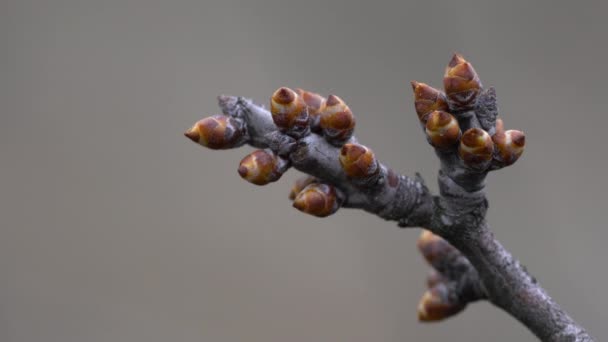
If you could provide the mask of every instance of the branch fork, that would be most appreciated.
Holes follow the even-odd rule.
[[[459,54],[455,54],[446,67],[443,79],[444,92],[421,82],[412,82],[417,118],[429,144],[433,147],[440,162],[438,195],[432,195],[419,174],[414,177],[400,175],[378,160],[370,148],[359,143],[354,134],[356,123],[355,116],[345,101],[335,95],[324,96],[301,89],[280,88],[271,96],[269,110],[246,98],[222,95],[217,98],[223,114],[201,120],[185,133],[189,139],[211,149],[236,148],[246,144],[259,149],[244,158],[237,169],[241,177],[254,185],[264,185],[276,181],[291,167],[307,174],[293,186],[289,197],[296,209],[319,218],[329,216],[341,208],[361,209],[387,220],[396,221],[400,227],[425,227],[416,245],[433,269],[427,279],[428,290],[423,294],[417,311],[420,321],[438,321],[451,317],[464,310],[468,304],[480,300],[487,300],[516,318],[542,341],[592,341],[591,336],[548,296],[546,292],[515,258],[494,238],[485,219],[488,206],[485,190],[485,180],[488,173],[514,164],[522,155],[526,142],[524,133],[516,130],[505,130],[503,121],[499,117],[495,88],[484,88],[474,67]]]

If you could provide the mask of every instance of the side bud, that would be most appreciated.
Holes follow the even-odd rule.
[[[380,169],[379,165],[372,151],[366,147],[361,145],[349,143],[344,145],[341,149],[339,160],[342,167],[348,177],[355,179],[365,179],[377,174]]]
[[[309,118],[306,105],[299,95],[290,88],[282,87],[275,91],[271,98],[270,110],[272,115],[273,120],[277,127],[283,132],[297,138],[305,135],[308,133],[309,125],[308,127]]]
[[[495,134],[492,138],[495,145],[497,149],[499,159],[503,164],[505,166],[511,165],[517,161],[522,154],[524,150],[525,144],[525,136],[523,132],[515,130],[508,130],[503,133],[499,133]]]
[[[461,134],[458,122],[455,117],[448,113],[443,111],[434,111],[427,115],[426,128],[426,133],[432,145],[437,148],[447,148],[456,144]]]
[[[466,305],[459,303],[456,298],[451,297],[449,288],[443,283],[438,283],[438,284],[426,291],[423,295],[418,306],[418,317],[421,322],[431,322],[443,320],[456,314],[463,310]]]
[[[340,205],[340,201],[336,189],[330,185],[318,183],[314,183],[305,187],[295,198],[292,206],[305,213],[319,217],[326,217],[336,212]]]
[[[417,246],[420,252],[425,259],[429,264],[434,265],[436,261],[446,256],[449,251],[447,249],[451,247],[447,242],[440,237],[427,230],[423,229],[419,237],[417,242]]]
[[[434,111],[446,111],[449,109],[445,95],[440,91],[423,83],[412,81],[411,83],[414,93],[415,107],[419,120],[424,123],[428,114]]]
[[[307,186],[314,183],[318,182],[318,180],[314,177],[310,176],[306,176],[296,180],[291,189],[289,194],[289,198],[290,200],[294,200],[299,193]]]
[[[343,100],[334,95],[330,95],[327,99],[321,110],[320,126],[326,139],[331,143],[336,145],[340,145],[349,139],[353,134],[355,126],[355,119],[349,107],[345,104]]]
[[[257,150],[243,158],[239,165],[238,172],[241,177],[251,183],[257,185],[265,185],[278,180],[286,169],[286,162],[282,160],[271,152],[264,150]]]
[[[459,156],[467,165],[475,167],[478,166],[482,166],[492,159],[494,145],[491,138],[487,132],[479,128],[471,128],[462,135],[459,147]]]
[[[299,95],[302,99],[307,107],[310,120],[310,126],[312,131],[316,132],[320,132],[320,124],[321,110],[325,103],[326,99],[320,95],[316,93],[311,92],[298,88],[296,90]]]
[[[193,141],[203,146],[213,149],[227,149],[237,147],[244,143],[245,129],[241,122],[237,119],[230,117],[219,115],[204,118],[193,125],[184,135]]]
[[[463,110],[472,109],[475,105],[478,96],[482,87],[479,77],[471,64],[458,54],[454,54],[445,71],[444,78],[444,87],[450,108],[457,110]]]

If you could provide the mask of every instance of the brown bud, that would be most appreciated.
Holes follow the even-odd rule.
[[[427,276],[427,288],[431,288],[435,286],[440,283],[445,281],[444,277],[437,271],[433,269],[432,269]]]
[[[417,246],[420,252],[427,262],[434,266],[439,264],[443,259],[454,251],[454,247],[442,238],[438,236],[427,230],[423,230],[417,242]]]
[[[321,114],[320,125],[327,140],[332,143],[340,144],[348,140],[353,134],[355,126],[355,119],[349,107],[345,104],[343,100],[334,95],[330,95],[327,99],[321,110]]]
[[[339,159],[341,165],[347,176],[351,178],[360,179],[370,177],[378,173],[380,168],[376,159],[372,151],[363,145],[348,143],[341,148]]]
[[[457,143],[460,136],[460,130],[458,122],[451,114],[443,111],[433,111],[427,116],[426,127],[426,133],[434,147],[439,148],[446,148],[454,145]]]
[[[450,62],[446,68],[444,76],[444,87],[449,104],[452,109],[459,110],[469,109],[473,108],[482,87],[479,77],[471,64],[458,54],[454,54]]]
[[[501,118],[497,118],[496,120],[495,127],[495,134],[500,134],[504,133],[504,123],[502,119]]]
[[[275,91],[271,98],[271,102],[270,109],[274,123],[282,131],[288,134],[298,137],[304,135],[308,128],[308,115],[307,106],[299,95],[290,88],[283,87]]]
[[[415,109],[418,115],[419,120],[423,122],[426,120],[425,116],[434,111],[447,111],[448,109],[447,101],[444,94],[440,91],[423,83],[412,81],[411,83],[414,93],[415,105]]]
[[[439,321],[452,316],[463,310],[467,306],[457,302],[457,298],[451,298],[448,288],[443,283],[439,283],[425,292],[420,301],[418,307],[418,317],[420,321],[426,322]]]
[[[310,126],[312,130],[316,132],[320,131],[320,124],[321,110],[325,103],[326,99],[320,95],[316,93],[311,92],[298,88],[296,90],[299,95],[307,106],[310,120]]]
[[[336,190],[333,186],[319,183],[313,183],[305,187],[295,198],[293,205],[296,209],[314,216],[323,217],[329,216],[338,210],[340,203]]]
[[[462,135],[459,147],[459,156],[468,166],[480,166],[491,160],[493,152],[493,143],[491,138],[487,132],[479,128],[471,128]]]
[[[289,198],[290,200],[294,200],[298,193],[300,193],[304,188],[310,184],[315,183],[318,181],[315,177],[310,176],[306,176],[296,180],[292,187],[290,191]]]
[[[282,167],[282,161],[272,153],[264,150],[257,150],[243,158],[239,165],[238,172],[242,178],[253,184],[260,185],[264,185],[278,180],[281,176],[283,172]]]
[[[523,132],[515,130],[509,130],[503,133],[499,133],[495,134],[492,138],[495,145],[497,149],[499,158],[503,162],[505,166],[511,165],[517,161],[522,154],[524,150],[525,144],[525,136]]]
[[[215,115],[215,116],[204,118],[193,125],[184,135],[193,141],[211,149],[226,149],[236,147],[244,141],[245,130],[242,124],[236,119],[230,117],[219,115]]]

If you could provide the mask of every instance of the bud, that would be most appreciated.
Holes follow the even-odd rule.
[[[460,136],[460,130],[458,122],[451,114],[443,111],[434,111],[427,115],[426,128],[426,133],[434,147],[439,148],[446,148],[454,145],[457,143]]]
[[[308,129],[308,113],[306,105],[297,93],[290,89],[285,87],[282,87],[275,91],[271,98],[271,102],[270,109],[274,123],[281,131],[293,136],[298,137],[305,135]]]
[[[491,138],[487,132],[479,128],[471,128],[462,135],[459,147],[459,156],[468,166],[479,166],[484,164],[492,159],[493,149],[493,143]]]
[[[454,248],[449,243],[439,236],[434,234],[427,230],[423,230],[417,242],[417,246],[420,252],[427,262],[433,266],[437,264],[448,255],[453,252]]]
[[[446,68],[444,76],[444,87],[449,104],[452,109],[459,110],[464,110],[473,108],[482,87],[479,77],[471,64],[458,54],[454,54],[450,62]]]
[[[281,176],[283,172],[282,167],[283,162],[276,156],[272,153],[264,150],[257,150],[243,158],[239,165],[238,172],[242,178],[253,184],[260,185],[264,185],[278,180]]]
[[[500,134],[504,133],[504,123],[502,119],[501,118],[497,118],[496,120],[495,127],[495,134]]]
[[[433,269],[431,269],[427,276],[427,288],[431,288],[439,284],[440,283],[445,281],[444,277],[437,271]]]
[[[371,177],[379,172],[380,168],[376,159],[372,151],[366,147],[361,145],[349,143],[344,145],[341,149],[339,160],[342,167],[348,177],[358,179]]]
[[[420,301],[418,307],[418,317],[420,321],[426,322],[439,321],[452,316],[463,310],[467,306],[457,302],[457,298],[451,298],[449,289],[443,283],[439,283],[425,292]]]
[[[523,132],[515,130],[509,130],[501,134],[495,134],[492,138],[495,145],[498,151],[498,156],[505,166],[511,165],[517,161],[522,154],[524,150],[525,142],[525,136]]]
[[[348,140],[353,134],[355,126],[355,119],[349,107],[345,104],[343,100],[334,95],[330,95],[321,110],[321,114],[320,125],[327,140],[331,143],[338,145]]]
[[[415,105],[415,109],[421,122],[425,122],[425,116],[430,113],[437,110],[440,111],[447,111],[449,108],[444,94],[440,91],[423,83],[412,81],[411,83],[414,93]]]
[[[294,200],[297,195],[307,186],[318,181],[315,177],[309,176],[308,176],[297,179],[293,185],[290,191],[289,198],[290,200]]]
[[[310,125],[312,130],[316,132],[320,131],[320,124],[321,110],[326,100],[321,95],[298,88],[297,91],[299,95],[307,106],[310,120]]]
[[[204,118],[193,125],[184,135],[193,141],[211,149],[226,149],[236,147],[244,142],[245,129],[241,122],[234,118],[220,115],[215,115],[215,116]]]
[[[318,183],[314,183],[305,187],[295,198],[293,205],[296,209],[311,215],[319,217],[326,217],[336,212],[340,205],[336,189],[330,185]]]

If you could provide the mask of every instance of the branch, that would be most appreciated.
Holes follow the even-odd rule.
[[[426,227],[417,245],[434,270],[427,280],[429,288],[422,297],[418,310],[420,321],[436,321],[450,317],[464,309],[469,302],[488,300],[516,318],[543,341],[593,341],[589,334],[550,298],[544,289],[494,237],[485,220],[488,203],[484,192],[486,173],[514,164],[523,152],[525,137],[521,131],[505,130],[499,118],[494,88],[484,89],[474,68],[459,55],[454,55],[447,68],[444,77],[445,93],[422,83],[412,82],[417,114],[428,141],[434,148],[441,164],[438,177],[440,193],[432,196],[419,174],[413,178],[398,174],[377,160],[372,150],[358,143],[354,135],[355,119],[349,107],[337,96],[331,95],[326,99],[317,94],[301,90],[297,93],[288,88],[280,88],[271,96],[270,111],[243,97],[219,96],[218,101],[223,113],[197,122],[185,135],[193,141],[213,149],[235,148],[247,144],[260,149],[241,160],[238,171],[245,180],[257,185],[264,185],[278,180],[282,174],[292,167],[308,175],[293,186],[290,197],[295,208],[309,214],[321,217],[329,216],[342,207],[362,209],[386,220],[396,221],[400,227]]]

